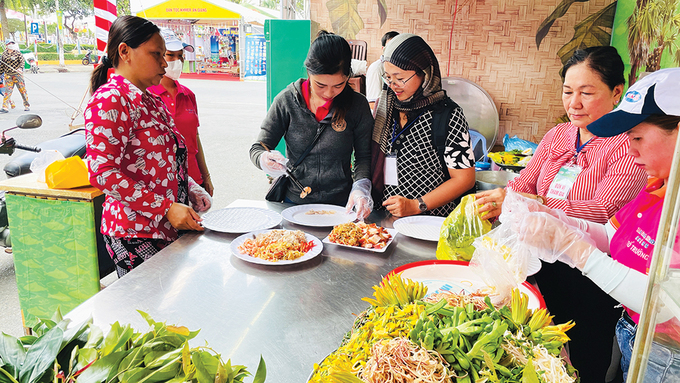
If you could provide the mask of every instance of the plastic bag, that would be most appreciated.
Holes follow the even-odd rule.
[[[361,60],[351,59],[351,71],[353,76],[357,76],[366,75],[367,69],[367,61],[363,60]]]
[[[481,218],[477,211],[477,206],[475,203],[475,196],[471,194],[463,197],[460,203],[450,214],[445,220],[440,231],[440,236],[436,252],[436,259],[470,261],[474,252],[473,242],[476,238],[485,234],[491,230],[491,224],[488,220]]]
[[[503,139],[503,143],[505,151],[509,152],[513,150],[518,150],[524,154],[533,155],[538,147],[538,144],[526,140],[520,139],[517,135],[510,137],[506,133]],[[531,152],[523,152],[528,149],[531,149]]]
[[[49,165],[45,170],[45,176],[48,187],[54,189],[67,189],[81,187],[90,185],[87,166],[83,160],[78,156],[74,156],[63,160],[56,161]]]
[[[475,249],[474,254],[470,262],[470,266],[475,273],[480,276],[485,283],[494,290],[492,296],[492,302],[501,304],[509,301],[513,289],[526,280],[530,254],[526,245],[522,244],[509,223],[504,223],[472,242]]]
[[[56,150],[42,150],[35,159],[31,162],[30,167],[31,172],[37,174],[39,182],[45,182],[45,170],[49,165],[55,161],[64,159],[62,154]]]

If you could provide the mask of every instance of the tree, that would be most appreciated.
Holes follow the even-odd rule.
[[[90,0],[59,0],[59,7],[63,14],[63,25],[68,31],[71,36],[75,38],[76,36],[74,29],[75,20],[81,20],[93,14],[93,2]],[[55,0],[33,0],[36,1],[40,1],[40,6],[42,10],[51,13],[56,12],[56,7]]]
[[[0,22],[2,26],[2,34],[5,39],[9,36],[10,32],[8,28],[8,21],[5,10],[7,9],[11,9],[23,11],[25,13],[34,8],[38,0],[0,0]]]
[[[131,15],[130,3],[130,0],[117,0],[117,16]]]
[[[651,72],[660,69],[661,57],[665,49],[671,54],[675,53],[674,58],[675,63],[680,65],[680,51],[676,42],[680,29],[680,16],[674,14],[678,3],[674,0],[638,0],[636,3],[637,7],[627,21],[629,29],[628,40],[628,45],[631,61],[631,69],[628,80],[630,85],[634,84],[637,79],[637,72],[644,65],[646,70]]]

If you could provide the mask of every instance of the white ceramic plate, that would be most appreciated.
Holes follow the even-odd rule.
[[[346,208],[342,206],[323,204],[306,204],[304,205],[297,205],[286,209],[282,211],[281,215],[288,221],[299,225],[317,227],[329,227],[356,220],[356,213],[346,214]],[[311,211],[320,211],[333,212],[330,214],[307,214]]]
[[[323,244],[318,238],[310,234],[305,233],[306,241],[314,243],[314,247],[301,257],[294,260],[284,260],[273,262],[251,256],[242,252],[237,248],[244,243],[246,239],[251,239],[258,234],[271,232],[273,230],[260,230],[258,231],[254,231],[240,236],[232,241],[230,247],[232,254],[241,259],[248,262],[258,264],[278,266],[294,264],[304,262],[313,258],[320,254],[323,249]]]
[[[415,216],[411,216],[398,219],[393,223],[394,228],[400,233],[406,236],[427,241],[438,241],[440,236],[440,230],[445,218],[436,216],[426,216],[419,215]]]
[[[236,208],[226,208],[206,213],[203,217],[202,225],[206,228],[215,231],[230,233],[246,233],[251,231],[269,229],[281,223],[282,218],[280,214],[271,210],[259,208],[245,207],[240,207]]]
[[[542,268],[542,264],[540,259],[536,257],[530,257],[527,269],[527,276],[530,276],[536,274]]]
[[[402,278],[410,279],[416,281],[422,282],[428,289],[428,295],[440,291],[450,291],[457,292],[464,291],[469,293],[488,286],[468,267],[468,262],[440,260],[427,260],[404,265],[392,271],[391,273],[402,273]],[[542,297],[535,288],[525,281],[520,286],[520,290],[528,295],[529,299],[528,307],[531,309],[545,307],[545,303]]]
[[[387,242],[385,246],[379,249],[370,248],[366,248],[359,246],[353,246],[335,243],[330,241],[328,236],[323,239],[323,243],[334,245],[351,249],[366,251],[381,253],[386,251],[386,250],[393,241],[397,233],[395,229],[386,228],[386,231],[392,236]]]

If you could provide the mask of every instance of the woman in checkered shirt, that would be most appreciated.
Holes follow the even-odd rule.
[[[441,79],[438,61],[431,48],[421,37],[411,34],[400,34],[388,42],[384,49],[382,75],[385,83],[377,104],[372,146],[372,176],[377,201],[395,217],[401,217],[422,214],[446,216],[455,208],[455,200],[473,187],[475,182],[474,155],[471,147],[468,126],[461,107],[455,104],[441,87]],[[443,148],[443,153],[439,152],[435,138],[440,130],[445,129]],[[437,115],[444,115],[441,119],[436,119]],[[446,126],[434,126],[437,122]]]

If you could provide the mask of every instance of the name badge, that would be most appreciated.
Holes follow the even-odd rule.
[[[552,182],[546,196],[547,198],[566,199],[576,179],[582,170],[581,166],[575,165],[564,165],[559,171]]]
[[[397,165],[397,160],[396,155],[392,154],[388,154],[385,159],[384,168],[384,181],[385,185],[398,186]]]

